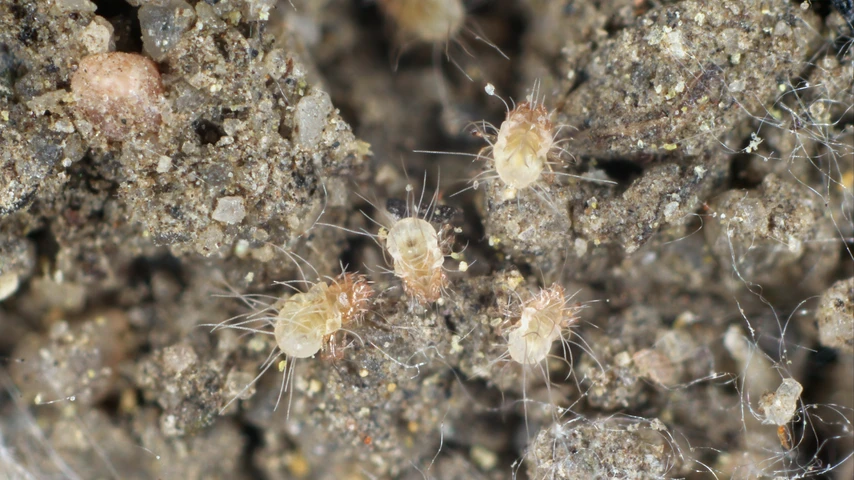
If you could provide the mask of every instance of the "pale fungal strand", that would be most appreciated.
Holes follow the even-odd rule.
[[[447,278],[443,270],[444,256],[437,231],[430,223],[420,218],[410,217],[397,220],[385,236],[386,248],[393,260],[395,275],[403,280],[405,291],[414,297],[421,303],[433,302],[440,298],[442,290],[447,283]]]
[[[547,109],[541,104],[532,104],[524,101],[507,114],[507,118],[501,125],[492,149],[492,154],[497,174],[504,183],[517,190],[527,188],[536,182],[547,165],[549,153],[553,145],[552,125]]]
[[[436,43],[445,42],[457,35],[465,24],[466,13],[461,0],[379,0],[379,6],[385,15],[389,17],[395,24],[399,32],[399,36],[404,40],[428,43]]]
[[[541,290],[538,295],[526,302],[522,309],[518,325],[510,331],[508,338],[508,346],[510,357],[516,362],[527,365],[536,364],[545,359],[549,353],[554,342],[561,338],[564,329],[575,323],[577,308],[568,305],[565,296],[565,290],[559,284],[553,284],[550,288]]]
[[[343,325],[359,319],[367,309],[367,303],[373,292],[362,275],[344,273],[332,285],[322,282],[315,283],[307,292],[294,294],[281,305],[275,320],[274,332],[277,345],[286,356],[293,358],[304,358],[313,356],[322,348],[326,339],[341,329]]]

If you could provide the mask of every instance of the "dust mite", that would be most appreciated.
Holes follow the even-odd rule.
[[[298,292],[269,305],[250,299],[243,300],[253,308],[252,312],[236,317],[242,321],[235,323],[223,322],[214,326],[213,331],[230,328],[275,336],[276,346],[261,367],[261,373],[221,409],[224,411],[247,390],[283,355],[288,360],[311,357],[328,345],[334,335],[348,325],[359,321],[368,310],[373,291],[363,275],[345,272],[328,282],[322,281],[315,283],[305,292]],[[295,361],[279,364],[283,374],[281,392],[287,390],[292,381]],[[270,325],[273,331],[261,328]],[[260,329],[252,326],[261,323]]]
[[[527,188],[537,181],[548,162],[547,158],[554,143],[552,135],[552,124],[547,110],[543,104],[523,102],[507,114],[506,119],[501,125],[494,143],[491,147],[496,172],[504,183],[517,190]]]
[[[373,292],[362,274],[343,273],[329,285],[325,282],[315,283],[307,292],[294,294],[286,300],[279,310],[275,322],[274,333],[277,345],[285,355],[294,358],[306,358],[315,355],[333,335],[346,325],[361,318],[367,310],[368,302]]]
[[[468,56],[472,56],[470,48],[462,37],[467,33],[475,40],[481,42],[495,50],[505,59],[509,59],[498,46],[487,39],[477,26],[467,21],[467,13],[463,0],[378,0],[378,6],[384,15],[395,28],[395,39],[397,56],[413,45],[422,44],[433,44],[434,61],[438,59],[443,47],[446,58],[458,68],[463,75],[472,80],[465,68],[455,61],[449,52],[449,48],[452,43]],[[442,90],[439,95],[447,102],[446,93]]]
[[[401,214],[414,213],[416,216],[405,216],[396,220],[388,230],[382,229],[379,236],[385,243],[385,247],[392,259],[395,276],[401,278],[406,292],[422,304],[436,301],[440,298],[448,280],[443,268],[445,257],[444,249],[448,247],[451,240],[447,235],[440,234],[432,224],[426,220],[418,217],[419,211],[411,212],[411,210],[421,210],[414,207],[401,208],[401,201],[391,200],[386,207],[393,216],[401,217]],[[431,211],[442,216],[452,215],[448,210],[430,206],[425,214]]]
[[[550,288],[544,289],[523,304],[518,322],[508,335],[508,351],[511,358],[518,363],[528,365],[537,364],[547,357],[555,340],[562,339],[563,331],[577,321],[578,306],[568,304],[563,287],[558,284],[553,284]]]
[[[445,41],[458,35],[465,23],[466,12],[461,0],[379,0],[378,4],[383,13],[396,25],[401,42],[405,43],[410,42],[436,43]]]
[[[478,182],[482,175],[494,172],[495,175],[486,178],[498,178],[506,187],[504,195],[507,199],[515,198],[518,191],[531,188],[542,196],[542,189],[537,186],[547,168],[549,175],[568,177],[608,184],[615,184],[615,182],[578,176],[564,172],[555,172],[553,166],[558,165],[562,154],[568,153],[561,145],[570,139],[555,140],[563,127],[555,128],[550,118],[551,114],[539,96],[539,83],[535,83],[528,100],[510,108],[509,104],[495,93],[495,87],[491,84],[486,85],[485,90],[488,95],[497,97],[505,104],[506,112],[505,119],[498,128],[488,122],[482,121],[475,124],[475,135],[482,138],[489,144],[473,156],[477,159],[484,159],[492,162],[492,168],[476,177],[471,188],[477,188]],[[424,153],[444,153],[435,151],[420,151]]]

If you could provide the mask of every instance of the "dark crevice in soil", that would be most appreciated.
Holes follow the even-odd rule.
[[[240,426],[241,433],[244,437],[246,441],[241,459],[243,466],[242,471],[246,473],[247,478],[251,478],[261,480],[265,480],[268,478],[261,469],[255,464],[254,459],[258,451],[262,449],[264,445],[263,436],[263,431],[256,426],[243,422]]]
[[[159,256],[150,258],[146,257],[137,257],[131,264],[127,273],[129,283],[131,286],[143,283],[150,286],[152,277],[155,271],[162,271],[168,273],[182,288],[186,287],[185,274],[180,260],[171,254],[165,253]]]
[[[96,14],[105,18],[114,26],[114,36],[116,39],[116,50],[122,52],[131,52],[138,53],[142,52],[141,29],[137,13],[139,7],[134,7],[124,1],[110,0],[93,0],[97,7]]]
[[[225,136],[225,131],[217,124],[208,120],[201,119],[194,122],[193,126],[196,133],[198,135],[202,145],[212,144],[216,144],[221,137]]]
[[[598,160],[597,166],[607,174],[612,179],[623,185],[628,185],[643,174],[643,167],[633,160],[617,159],[611,160]]]
[[[52,232],[50,226],[46,226],[28,235],[28,237],[34,244],[36,248],[36,258],[46,260],[49,264],[50,271],[55,267],[56,257],[60,249],[60,246]]]
[[[846,458],[849,452],[836,450],[833,439],[840,434],[839,430],[834,431],[833,425],[812,421],[805,423],[801,414],[787,427],[792,439],[798,443],[798,451],[801,463],[822,466],[836,465]],[[834,349],[816,345],[809,355],[803,376],[803,391],[799,408],[805,405],[818,405],[826,402],[827,395],[832,394],[832,383],[828,383],[830,377],[828,373],[838,361],[838,353]],[[824,479],[833,478],[833,473],[827,473],[813,478]]]

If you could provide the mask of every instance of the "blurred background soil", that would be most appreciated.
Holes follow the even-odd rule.
[[[442,43],[406,42],[381,7],[392,0],[4,0],[0,1],[0,427],[0,478],[584,479],[589,478],[853,478],[854,470],[854,63],[851,1],[466,0],[466,24]],[[275,344],[272,336],[211,327],[257,306],[292,292],[279,282],[338,275],[342,266],[367,274],[378,293],[365,320],[335,338],[337,347],[297,361],[293,384],[280,400],[281,368],[272,368],[252,384]],[[386,201],[422,196],[443,206],[434,223],[454,233],[454,254],[444,262],[451,282],[441,302],[419,306],[406,296],[380,245],[367,235],[387,226]],[[536,188],[510,195],[478,153],[486,144],[475,128],[484,121],[501,126],[507,106],[484,90],[489,83],[506,102],[521,103],[535,90],[550,110],[565,152]],[[566,344],[539,366],[522,367],[506,358],[509,307],[557,281],[583,306]],[[74,77],[85,68],[122,76],[133,70],[91,56],[112,52],[138,53],[151,60],[160,82],[128,106],[103,103],[97,86]],[[784,402],[783,379],[793,379],[804,389],[782,422],[771,421]]]

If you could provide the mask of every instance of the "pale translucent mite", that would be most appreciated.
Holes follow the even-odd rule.
[[[443,42],[458,35],[465,24],[466,12],[461,0],[379,0],[378,4],[383,13],[392,20],[398,30],[398,35],[402,42],[413,42],[436,43]]]
[[[438,212],[454,209],[437,205],[438,193],[434,194],[428,205],[423,206],[424,189],[417,204],[412,193],[413,189],[411,185],[406,186],[407,197],[405,201],[397,199],[388,199],[384,213],[385,221],[379,221],[362,212],[367,219],[379,226],[378,234],[372,234],[363,229],[357,231],[326,223],[316,223],[320,225],[340,229],[351,233],[371,237],[389,256],[392,269],[381,269],[401,279],[403,284],[404,291],[416,302],[423,305],[441,300],[443,292],[449,283],[444,268],[445,256],[450,255],[457,259],[457,255],[450,252],[454,239],[449,224],[437,229],[432,222],[446,215]],[[366,198],[361,197],[377,210],[382,211],[377,205]]]
[[[452,43],[468,56],[474,56],[463,38],[466,33],[474,39],[487,45],[504,57],[508,58],[496,45],[489,41],[476,25],[467,21],[467,13],[463,0],[378,0],[378,6],[385,16],[395,26],[397,57],[410,47],[417,44],[433,44],[434,66],[436,65],[443,46],[445,57],[458,68],[460,72],[470,80],[471,78],[466,71],[452,56],[449,48]],[[448,103],[444,83],[440,82],[440,94],[444,104]],[[435,68],[436,76],[440,70]]]
[[[554,284],[550,287],[541,290],[522,305],[521,312],[517,323],[511,329],[508,336],[508,352],[511,359],[518,363],[525,365],[538,364],[548,356],[555,341],[564,339],[563,334],[566,329],[577,322],[579,307],[568,303],[564,288],[558,284]]]
[[[549,118],[549,113],[545,106],[534,101],[520,103],[516,108],[508,112],[505,120],[501,125],[493,144],[485,149],[490,149],[496,172],[504,183],[517,190],[525,189],[538,181],[548,162],[548,158],[554,145],[553,126]]]
[[[395,218],[395,214],[390,215],[394,221],[389,228],[381,228],[378,236],[392,260],[394,275],[402,280],[405,292],[421,304],[431,303],[440,299],[448,281],[444,268],[445,255],[453,240],[447,229],[437,230],[429,220],[435,210],[435,196],[424,211],[432,213],[424,218],[418,218],[417,213],[421,211],[420,204],[416,205],[407,199],[406,210],[402,218]]]
[[[507,111],[505,119],[498,128],[485,121],[477,122],[475,134],[485,140],[489,144],[473,157],[480,159],[485,159],[491,163],[491,169],[476,177],[471,188],[477,188],[479,180],[497,178],[507,187],[503,195],[507,198],[514,198],[518,191],[536,187],[545,174],[613,184],[611,181],[595,179],[555,171],[555,167],[562,166],[561,154],[571,155],[561,145],[570,139],[556,140],[563,128],[554,126],[551,120],[551,114],[539,96],[539,83],[535,83],[530,96],[525,102],[511,106],[495,93],[495,87],[491,84],[486,85],[485,90],[488,95],[495,96],[503,101]],[[423,153],[441,153],[443,152],[425,151]],[[487,175],[494,172],[494,176]]]
[[[529,434],[527,419],[527,383],[526,376],[528,371],[539,371],[542,375],[551,403],[552,393],[549,362],[544,362],[550,355],[555,342],[560,341],[564,349],[562,355],[553,357],[562,359],[572,369],[571,353],[569,349],[570,342],[568,329],[579,321],[578,313],[583,306],[570,302],[570,298],[565,295],[565,289],[556,283],[549,287],[540,289],[506,311],[507,321],[502,328],[507,350],[498,358],[490,362],[489,366],[508,360],[521,365],[523,395],[526,400],[523,404],[526,428]],[[589,347],[585,348],[583,338],[580,343],[574,343],[591,355]],[[560,409],[552,409],[552,415],[558,415]]]
[[[213,331],[221,329],[232,329],[274,336],[277,345],[261,367],[261,373],[230,401],[223,407],[223,411],[253,385],[283,355],[286,361],[278,366],[284,374],[280,394],[291,384],[296,359],[312,357],[331,343],[332,336],[341,331],[346,331],[345,327],[359,321],[368,310],[373,291],[363,275],[345,272],[335,278],[311,284],[307,291],[280,298],[271,304],[265,303],[256,296],[238,295],[253,310],[213,326]],[[283,282],[290,287],[292,282]]]
[[[386,249],[392,258],[395,275],[402,279],[406,293],[416,298],[420,303],[434,302],[440,298],[442,290],[447,284],[447,277],[443,270],[445,256],[440,245],[439,235],[434,226],[425,220],[414,217],[399,219],[385,235],[385,241]]]
[[[306,358],[317,354],[332,335],[341,330],[343,326],[360,319],[367,310],[369,300],[372,295],[372,289],[362,275],[351,273],[343,273],[330,284],[319,282],[311,286],[307,292],[297,293],[289,297],[280,307],[274,322],[274,333],[277,345],[283,354],[292,358]]]

